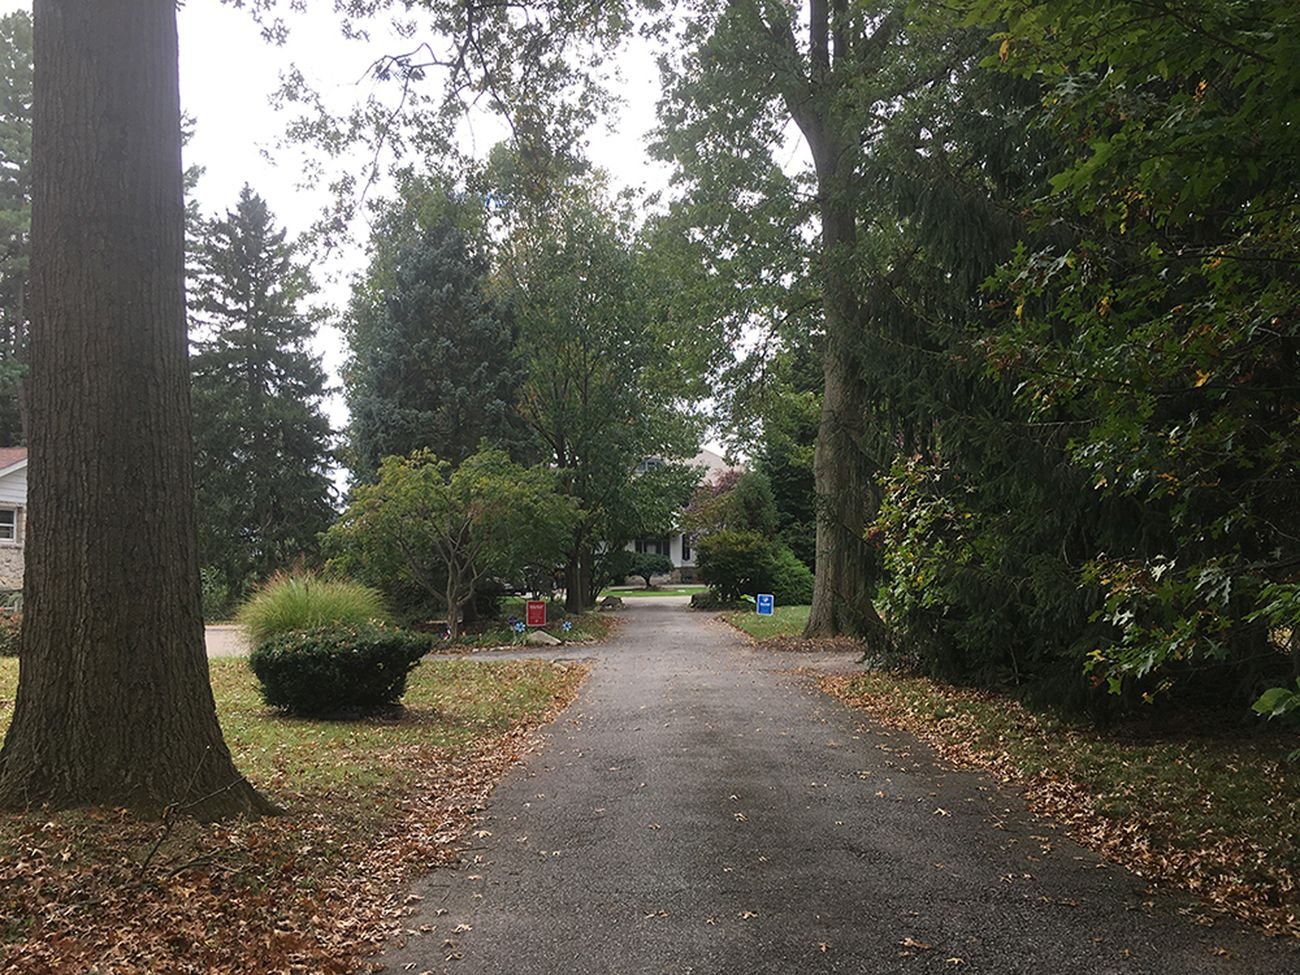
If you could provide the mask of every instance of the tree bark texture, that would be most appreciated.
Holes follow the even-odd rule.
[[[36,0],[31,368],[30,510],[20,676],[14,718],[0,755],[0,806],[115,804],[155,813],[170,806],[204,819],[273,809],[236,770],[217,722],[204,645],[196,551],[183,267],[183,221],[175,0]]]
[[[876,466],[865,446],[869,400],[860,360],[865,342],[861,308],[853,290],[851,263],[856,240],[855,216],[851,207],[834,193],[832,178],[822,182],[822,280],[826,344],[823,354],[824,389],[814,459],[814,481],[817,498],[816,559],[813,600],[804,636],[854,635],[878,641],[885,629],[874,607],[874,559],[865,539],[865,527],[874,519],[879,501]]]
[[[879,500],[876,463],[866,448],[865,428],[870,402],[861,362],[866,339],[863,309],[855,289],[854,262],[858,240],[852,145],[847,139],[855,130],[837,115],[833,69],[850,56],[843,4],[829,5],[827,0],[810,0],[808,75],[797,72],[798,53],[788,17],[772,17],[768,29],[783,57],[777,57],[777,78],[786,106],[804,136],[813,159],[817,182],[821,227],[820,268],[825,334],[823,357],[824,391],[814,458],[814,478],[817,501],[816,562],[813,600],[804,636],[812,637],[843,635],[864,636],[873,641],[883,638],[884,627],[873,605],[875,562],[864,538],[866,525],[874,519]]]

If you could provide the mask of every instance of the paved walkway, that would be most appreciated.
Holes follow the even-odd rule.
[[[793,657],[753,649],[728,628],[667,599],[629,601],[619,638],[597,651],[591,680],[540,751],[501,784],[467,843],[463,868],[436,872],[418,887],[418,912],[405,926],[419,932],[382,958],[389,972],[448,972],[478,975],[721,975],[942,972],[1043,975],[1126,973],[1298,973],[1300,956],[1293,944],[1270,940],[1224,919],[1204,928],[1179,912],[1192,902],[1145,893],[1145,884],[1028,816],[1016,794],[981,775],[947,769],[911,737],[864,725],[864,717],[821,695],[788,667],[851,665],[851,660]]]
[[[231,624],[210,624],[205,626],[205,642],[208,657],[246,656],[250,651],[248,638],[242,626]]]

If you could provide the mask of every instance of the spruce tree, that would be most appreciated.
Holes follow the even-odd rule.
[[[347,329],[352,354],[345,371],[345,390],[352,418],[350,464],[358,479],[370,480],[384,456],[405,456],[424,448],[455,465],[476,452],[484,439],[519,458],[527,436],[514,411],[515,393],[523,373],[515,355],[512,320],[507,308],[485,292],[489,264],[471,234],[456,223],[456,202],[449,199],[439,215],[420,227],[419,203],[396,207],[375,234],[371,268],[355,289]]]
[[[330,466],[333,458],[330,425],[321,408],[327,382],[318,358],[308,348],[317,320],[301,306],[315,286],[262,198],[245,185],[235,210],[205,224],[196,251],[191,320],[194,333],[193,400],[201,564],[216,569],[232,593],[315,550],[317,537],[332,521]]]

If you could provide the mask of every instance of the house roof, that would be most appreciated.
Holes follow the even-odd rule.
[[[10,447],[8,448],[0,448],[0,473],[5,473],[11,468],[27,460],[27,447]]]
[[[726,471],[733,469],[733,465],[728,464],[725,458],[715,452],[703,448],[691,461],[692,466],[703,468],[705,481],[709,481]]]

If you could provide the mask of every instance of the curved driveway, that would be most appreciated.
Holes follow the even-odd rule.
[[[416,933],[380,959],[390,972],[450,972],[468,975],[801,975],[805,973],[971,973],[1045,975],[1128,973],[1233,973],[1297,975],[1300,957],[1293,943],[1271,940],[1222,918],[1207,928],[1184,915],[1192,902],[1148,893],[1142,880],[1103,861],[1024,812],[1018,795],[983,775],[951,770],[905,734],[866,726],[864,716],[824,696],[787,668],[826,661],[757,651],[726,626],[685,609],[684,600],[629,600],[619,637],[591,653],[596,666],[579,699],[558,721],[545,747],[503,781],[467,842],[462,868],[434,873],[416,891],[423,898],[405,926]]]

